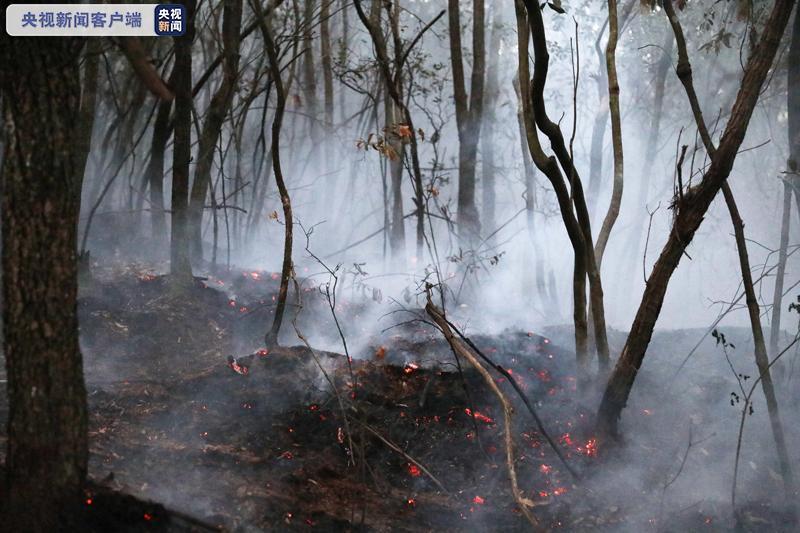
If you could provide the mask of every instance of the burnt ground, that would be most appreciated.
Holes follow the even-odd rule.
[[[409,309],[373,327],[378,302],[347,290],[335,309],[350,342],[351,363],[340,351],[308,350],[293,332],[291,308],[284,326],[283,348],[259,352],[277,287],[273,273],[239,271],[201,280],[189,293],[173,294],[164,278],[143,266],[96,268],[93,281],[82,288],[79,305],[91,419],[91,475],[97,486],[152,501],[183,513],[187,521],[165,512],[160,506],[114,500],[114,513],[127,513],[128,530],[194,530],[188,516],[214,528],[239,531],[338,530],[373,531],[515,531],[529,528],[511,496],[504,458],[502,410],[476,372],[464,365],[460,370],[438,331],[417,320],[422,314]],[[573,531],[720,531],[732,529],[730,505],[694,482],[692,477],[730,467],[728,456],[715,451],[717,444],[730,453],[733,406],[728,420],[718,421],[718,406],[729,400],[731,377],[707,372],[702,379],[676,385],[643,371],[627,414],[630,438],[617,452],[599,453],[590,425],[596,400],[581,400],[576,391],[574,356],[553,339],[569,339],[564,330],[555,329],[550,338],[529,331],[509,330],[490,336],[473,335],[472,340],[496,362],[509,370],[542,416],[547,429],[583,481],[573,480],[518,400],[513,431],[521,489],[535,504],[533,511],[546,528]],[[739,487],[756,487],[742,505],[739,524],[741,530],[793,530],[775,497],[781,485],[767,459],[750,461]],[[313,345],[340,346],[327,303],[311,285],[305,285],[298,327]],[[109,501],[104,488],[87,491],[87,513]],[[675,335],[653,339],[666,352],[683,340]],[[497,374],[497,382],[513,397],[505,378]],[[625,471],[633,463],[639,465],[634,474],[608,474]],[[8,416],[3,390],[0,418]],[[689,442],[688,460],[680,461]],[[664,434],[676,437],[665,444]]]

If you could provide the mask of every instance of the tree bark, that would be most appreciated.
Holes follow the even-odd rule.
[[[458,162],[459,168],[458,200],[457,204],[460,235],[466,238],[467,244],[476,244],[480,240],[481,226],[475,200],[477,151],[480,135],[483,111],[485,68],[485,17],[484,0],[473,0],[472,67],[469,97],[467,95],[462,53],[459,0],[448,0],[449,37],[459,148]]]
[[[63,513],[79,503],[86,476],[88,459],[86,394],[78,336],[77,299],[77,232],[83,168],[81,164],[81,90],[79,62],[82,39],[11,38],[4,34],[0,39],[0,83],[6,132],[2,171],[3,321],[3,348],[8,379],[9,411],[4,500],[6,525],[12,524],[16,531],[55,531],[62,523]]]
[[[172,131],[170,116],[173,107],[171,100],[163,100],[159,102],[151,140],[150,159],[146,168],[144,179],[149,188],[151,231],[151,239],[158,250],[164,238],[166,227],[166,216],[163,193],[164,169],[166,146]],[[169,85],[173,87],[176,80],[176,70],[174,66],[169,79]],[[144,196],[141,201],[139,208],[143,205]]]
[[[185,3],[187,19],[185,35],[175,38],[175,79],[174,83],[175,101],[172,189],[171,194],[171,273],[177,286],[191,284],[193,278],[190,259],[190,245],[188,227],[189,170],[191,156],[192,66],[192,43],[195,31],[195,0],[189,0]]]
[[[276,91],[276,108],[272,126],[272,135],[271,146],[273,169],[283,208],[285,234],[281,279],[273,322],[270,329],[265,336],[265,344],[268,348],[277,345],[288,293],[288,287],[290,279],[293,275],[292,251],[293,241],[293,218],[291,200],[284,179],[281,166],[280,151],[280,137],[286,101],[286,94],[281,75],[281,69],[279,61],[279,55],[272,37],[268,22],[263,21],[261,28],[270,65],[270,71]],[[257,7],[257,0],[252,4]],[[260,8],[256,7],[258,13]]]
[[[769,353],[772,358],[776,357],[779,352],[779,347],[784,286],[788,243],[790,231],[792,194],[791,187],[787,181],[783,181],[783,195],[781,225],[778,255],[778,261],[775,278],[771,314],[770,346]]]
[[[687,247],[691,242],[712,201],[729,175],[742,142],[764,81],[771,66],[795,0],[777,0],[765,25],[761,39],[747,63],[737,96],[722,138],[709,166],[699,183],[688,189],[677,199],[674,206],[675,216],[669,237],[650,275],[639,307],[621,355],[610,378],[599,409],[597,421],[599,437],[603,438],[618,435],[618,420],[626,404],[636,376],[641,365],[663,302],[668,283]],[[678,66],[678,77],[685,75],[686,67]]]
[[[395,43],[395,54],[394,61],[390,61],[385,40],[379,26],[370,21],[362,6],[361,0],[353,0],[360,20],[370,35],[374,47],[379,68],[387,89],[394,104],[399,110],[406,126],[408,126],[411,161],[412,182],[414,186],[417,224],[416,229],[416,256],[421,259],[423,251],[425,206],[424,205],[422,174],[419,160],[417,134],[411,114],[397,87],[402,86],[402,71],[406,57],[406,50],[402,56],[398,54],[400,47],[400,37],[398,31],[393,30],[393,36]],[[391,72],[394,65],[394,73]]]
[[[531,158],[538,169],[546,176],[554,190],[562,219],[574,252],[573,273],[573,319],[576,355],[579,377],[583,385],[587,383],[589,370],[588,331],[586,293],[586,247],[583,232],[575,215],[574,208],[566,182],[555,157],[546,155],[540,144],[537,132],[536,120],[530,81],[530,71],[528,49],[530,38],[530,30],[526,14],[526,7],[521,0],[515,0],[515,6],[517,23],[518,47],[518,65],[520,92],[523,96],[522,105],[526,142]]]
[[[729,184],[725,181],[722,185],[722,190],[730,215],[734,231],[743,284],[751,327],[753,335],[755,357],[767,406],[768,413],[774,438],[786,495],[790,500],[794,498],[795,492],[794,480],[775,391],[770,370],[769,359],[760,319],[760,309],[753,283],[744,231],[744,225]]]
[[[494,155],[495,149],[495,123],[496,119],[495,110],[499,97],[499,78],[500,52],[502,27],[499,7],[495,6],[492,15],[489,54],[489,60],[486,72],[486,88],[483,105],[485,110],[483,120],[483,129],[480,141],[482,157],[481,161],[482,167],[481,173],[482,183],[482,225],[488,235],[496,229],[496,163]],[[529,161],[525,163],[530,165]]]
[[[198,142],[197,160],[188,213],[188,225],[191,244],[191,256],[196,266],[202,260],[203,256],[201,232],[204,209],[211,181],[211,175],[217,144],[225,118],[231,106],[236,91],[238,76],[240,37],[242,18],[242,0],[224,0],[222,34],[223,77],[209,105]]]
[[[591,223],[581,180],[564,140],[560,127],[548,117],[544,100],[544,93],[549,67],[549,54],[540,5],[532,0],[523,0],[528,16],[529,33],[532,38],[534,54],[534,70],[530,85],[530,111],[536,127],[546,135],[555,154],[555,158],[543,156],[534,157],[537,167],[544,171],[545,160],[553,161],[550,165],[559,164],[569,179],[570,188],[568,192],[559,168],[554,169],[552,177],[548,175],[551,182],[560,181],[561,194],[574,206],[574,214],[571,206],[561,205],[562,215],[576,220],[576,230],[580,237],[580,241],[573,241],[573,247],[580,243],[581,249],[574,248],[576,259],[580,256],[589,279],[589,290],[592,313],[594,339],[601,370],[605,371],[609,365],[609,352],[606,329],[602,286],[600,272],[595,259],[592,241]],[[588,369],[588,345],[587,343],[586,362],[582,365]],[[573,293],[578,292],[580,288],[574,285]],[[569,215],[565,214],[564,209],[569,209]]]
[[[620,211],[624,181],[624,161],[619,99],[619,84],[616,66],[616,49],[618,40],[619,26],[616,0],[608,0],[609,22],[609,37],[605,54],[608,85],[608,92],[609,112],[611,120],[613,159],[613,186],[610,204],[597,238],[594,251],[598,270],[600,270],[605,249],[612,230]]]

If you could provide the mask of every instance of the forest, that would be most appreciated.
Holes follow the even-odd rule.
[[[0,532],[233,531],[607,531],[611,532],[798,531],[800,504],[796,475],[800,460],[800,207],[800,14],[791,0],[251,0],[184,0],[185,28],[178,36],[18,37],[0,31],[0,179],[2,246],[2,367],[0,371]]]

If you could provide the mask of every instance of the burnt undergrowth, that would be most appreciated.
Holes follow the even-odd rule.
[[[370,531],[418,531],[526,530],[527,525],[511,494],[504,460],[502,410],[475,370],[461,361],[461,369],[438,331],[421,321],[392,317],[397,327],[362,326],[374,318],[377,303],[353,293],[335,308],[352,340],[352,364],[334,348],[338,335],[318,291],[307,289],[297,326],[315,343],[330,349],[309,351],[286,325],[282,348],[265,351],[260,345],[278,286],[273,273],[240,271],[196,280],[195,286],[178,298],[169,289],[169,279],[137,266],[97,271],[80,298],[81,333],[91,414],[91,472],[94,484],[85,501],[86,527],[109,528],[110,520],[121,519],[116,529],[190,531],[205,527],[243,531],[308,529]],[[712,446],[729,438],[714,414],[730,383],[710,373],[701,383],[675,385],[645,371],[638,386],[648,392],[629,406],[631,439],[614,455],[598,449],[592,433],[593,398],[577,394],[574,355],[547,337],[528,331],[508,330],[494,335],[471,335],[474,344],[511,374],[543,418],[547,430],[581,480],[569,475],[501,373],[494,378],[515,402],[514,441],[520,485],[542,525],[548,529],[645,531],[728,530],[730,510],[719,498],[674,497],[681,481],[725,464]],[[740,528],[775,531],[788,521],[769,493],[779,485],[767,467],[749,474],[761,483],[740,514]],[[687,444],[673,442],[689,427],[697,427],[687,465],[675,461]],[[333,391],[322,369],[337,387]],[[675,488],[664,485],[675,476]]]

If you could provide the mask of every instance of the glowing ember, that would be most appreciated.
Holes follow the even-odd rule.
[[[375,351],[374,355],[375,359],[379,360],[383,360],[385,358],[386,352],[387,350],[385,346],[379,346]]]
[[[405,365],[404,369],[404,373],[408,374],[412,374],[414,372],[418,369],[419,369],[419,365],[417,363],[411,362]]]
[[[152,520],[152,515],[148,513],[144,513],[143,517],[144,519],[144,520],[148,521]]]
[[[549,497],[549,492],[545,491],[541,490],[543,491],[539,491],[538,494],[541,498],[545,498]]]
[[[293,454],[289,451],[285,451],[279,456],[284,459],[289,460],[293,459]]]
[[[232,356],[228,356],[228,366],[237,373],[241,375],[246,375],[249,373],[249,369],[247,366],[239,364]]]
[[[257,351],[257,355],[260,357],[265,357],[269,354],[269,350],[267,349],[261,349]]]
[[[539,379],[543,382],[547,382],[551,381],[551,377],[549,371],[545,369],[546,370],[541,370],[536,373]]]
[[[422,473],[420,468],[412,463],[408,463],[407,466],[408,473],[413,477],[419,477]]]
[[[85,501],[86,505],[92,505],[93,501],[94,500],[90,497],[87,497]]]
[[[312,404],[309,406],[309,410],[312,411],[318,411],[320,408],[318,404]]]
[[[260,280],[260,274],[257,272],[251,272],[250,275],[251,279],[256,280]]]
[[[574,444],[571,437],[570,433],[564,433],[559,439],[561,443],[567,446],[572,447]]]
[[[237,305],[235,300],[231,299],[230,301],[229,299],[228,305],[231,307],[236,307],[236,305]]]
[[[540,472],[541,472],[544,474],[548,474],[552,471],[552,467],[548,465],[544,464],[541,464],[539,468]]]
[[[479,496],[475,496],[472,500],[472,502],[479,505],[483,505],[485,502],[484,498],[483,498]]]
[[[408,500],[407,498],[406,504],[410,507],[415,507],[416,505],[416,500],[413,498],[409,498]]]
[[[578,451],[584,455],[592,457],[597,456],[597,442],[595,438],[590,438],[583,447],[578,447]]]
[[[345,435],[342,427],[338,427],[337,430],[337,441],[341,444],[343,444],[345,439]]]
[[[476,411],[473,413],[469,408],[465,408],[465,413],[469,416],[473,417],[478,420],[488,424],[493,424],[495,420],[481,413]]]
[[[557,487],[559,488],[555,488],[553,492],[554,495],[559,496],[567,493],[568,489],[564,487]]]

